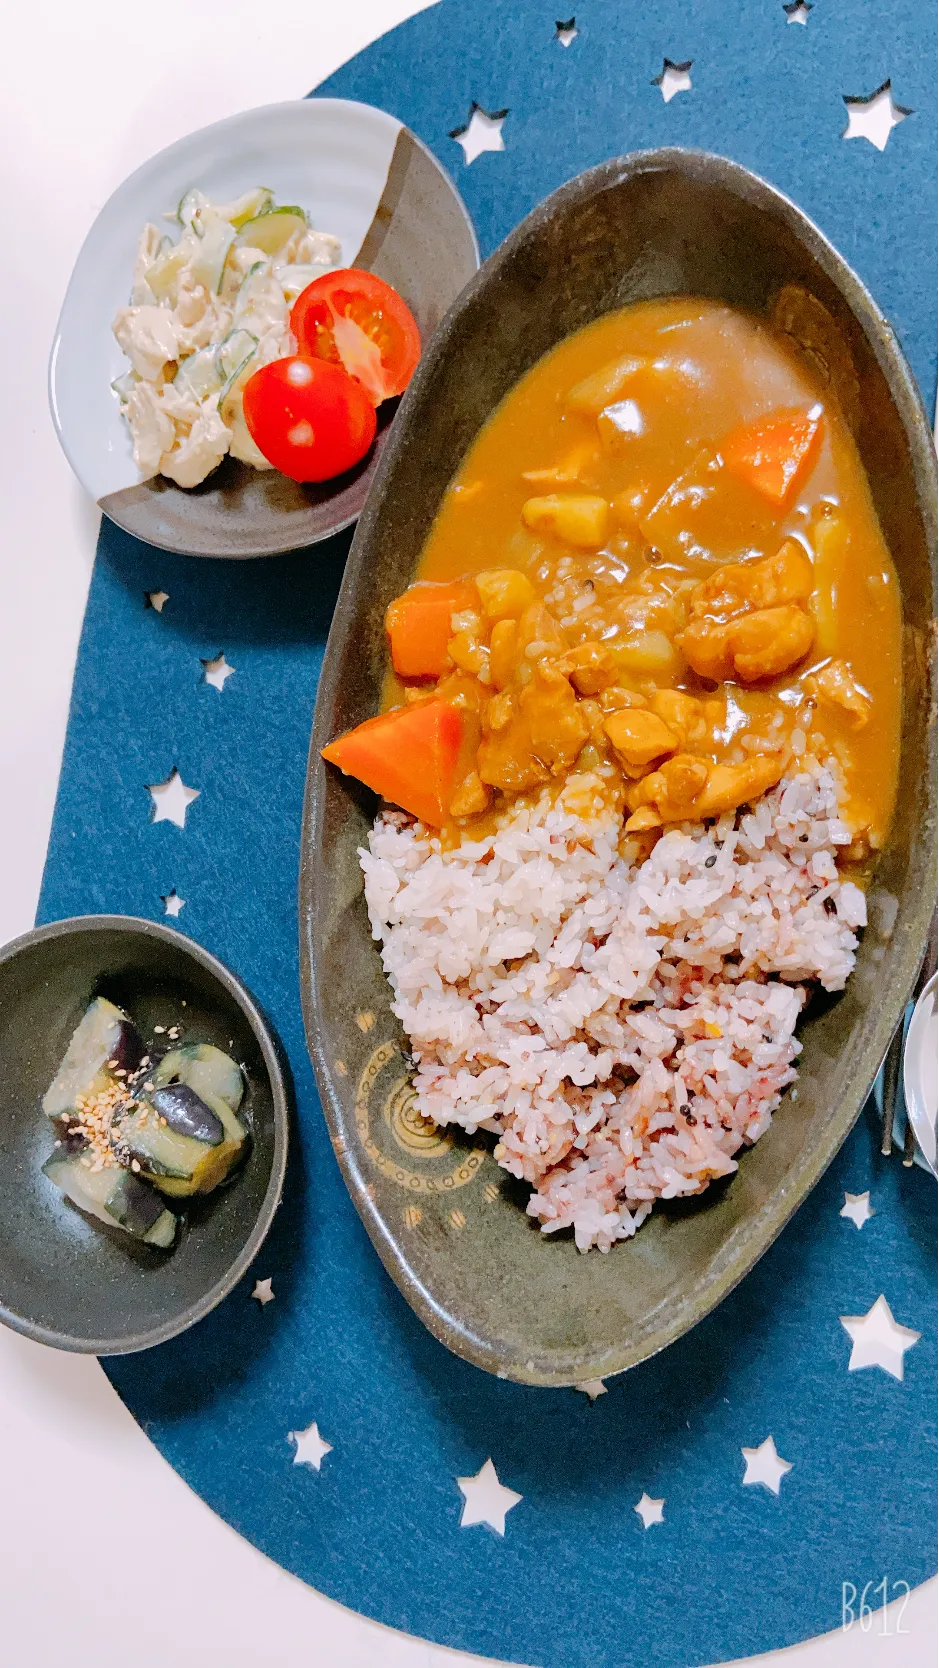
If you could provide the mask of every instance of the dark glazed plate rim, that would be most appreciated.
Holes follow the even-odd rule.
[[[353,623],[355,594],[366,581],[373,531],[383,515],[386,486],[403,450],[412,444],[408,414],[446,358],[454,325],[522,245],[560,210],[642,173],[675,170],[706,185],[723,185],[747,201],[779,217],[842,296],[865,335],[894,402],[910,448],[910,472],[922,498],[934,505],[935,451],[919,392],[890,324],[864,285],[816,225],[784,194],[742,165],[704,151],[669,146],[612,159],[573,178],[537,205],[484,264],[448,312],[405,397],[400,417],[375,477],[350,552],[324,658],[312,731],[304,812],[299,896],[302,1006],[308,1045],[333,1145],[348,1189],[385,1268],[431,1333],[456,1354],[497,1375],[531,1384],[560,1387],[626,1370],[675,1341],[713,1309],[755,1265],[821,1177],[852,1128],[870,1090],[922,960],[934,905],[927,890],[908,911],[889,948],[893,1000],[874,1009],[855,1058],[851,1092],[843,1096],[839,1113],[793,1163],[785,1185],[730,1234],[706,1274],[689,1287],[678,1316],[659,1317],[640,1340],[611,1351],[602,1359],[577,1359],[571,1346],[566,1367],[554,1361],[501,1356],[497,1339],[481,1336],[439,1305],[410,1265],[368,1192],[367,1181],[344,1134],[346,1119],[325,1044],[322,997],[311,938],[319,894],[329,883],[321,856],[327,774],[318,754],[329,739],[327,704]],[[936,805],[933,790],[922,831],[925,842],[935,837]],[[925,510],[926,534],[935,542],[934,510]]]
[[[72,1352],[106,1356],[133,1353],[164,1343],[200,1321],[231,1292],[250,1266],[268,1233],[282,1194],[289,1138],[289,1106],[286,1087],[273,1035],[255,1000],[239,978],[213,954],[178,931],[145,918],[104,914],[66,918],[37,927],[0,947],[0,965],[13,960],[21,951],[51,940],[104,931],[121,931],[173,945],[218,981],[227,996],[241,1011],[258,1042],[271,1087],[274,1133],[271,1171],[262,1205],[249,1237],[226,1271],[204,1295],[173,1318],[143,1332],[112,1338],[83,1338],[27,1320],[0,1302],[0,1322],[39,1343]]]

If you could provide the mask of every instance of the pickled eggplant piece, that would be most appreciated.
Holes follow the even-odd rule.
[[[199,1097],[213,1096],[225,1102],[233,1113],[237,1113],[244,1094],[244,1079],[239,1067],[231,1057],[213,1045],[201,1043],[185,1045],[170,1052],[162,1060],[151,1078],[157,1087],[176,1081],[188,1085]]]
[[[187,1085],[177,1083],[162,1086],[139,1098],[137,1106],[118,1126],[114,1136],[121,1156],[139,1164],[141,1173],[165,1194],[178,1197],[209,1193],[225,1179],[244,1147],[245,1130],[225,1102],[212,1096],[206,1102]],[[197,1129],[204,1131],[201,1137],[189,1132]]]
[[[162,1087],[155,1087],[147,1098],[170,1130],[211,1146],[219,1145],[225,1138],[225,1129],[219,1117],[194,1089],[184,1082],[174,1082]]]
[[[43,1164],[43,1173],[80,1209],[112,1227],[117,1226],[136,1239],[161,1249],[169,1249],[174,1242],[177,1224],[175,1216],[164,1206],[158,1193],[145,1181],[127,1169],[113,1165],[94,1170],[77,1154],[61,1156],[57,1151]]]
[[[105,998],[99,997],[90,1004],[73,1034],[61,1064],[42,1102],[43,1110],[49,1118],[60,1118],[75,1107],[79,1099],[93,1094],[117,1077],[118,1071],[129,1077],[137,1070],[145,1053],[144,1043],[137,1028],[127,1014]]]

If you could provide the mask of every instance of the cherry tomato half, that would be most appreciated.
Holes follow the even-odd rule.
[[[252,375],[245,385],[243,396],[244,417],[251,437],[271,464],[296,482],[322,482],[348,470],[366,454],[373,440],[377,425],[375,409],[362,387],[339,366],[314,357],[292,356],[270,362]]]
[[[341,366],[363,386],[375,405],[404,391],[420,358],[421,344],[417,324],[404,301],[392,287],[372,273],[350,267],[329,272],[314,281],[300,294],[292,309],[291,326],[301,352]]]

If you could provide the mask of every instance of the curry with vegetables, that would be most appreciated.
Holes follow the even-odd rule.
[[[892,813],[900,724],[901,624],[897,583],[850,431],[833,397],[774,324],[697,298],[641,303],[608,315],[559,344],[518,383],[482,430],[446,493],[424,549],[416,582],[387,610],[391,666],[384,712],[323,750],[326,758],[455,841],[480,837],[509,803],[584,771],[601,774],[624,804],[625,834],[640,846],[668,824],[712,818],[759,797],[807,754],[832,766],[852,839],[847,858],[864,863],[883,842]]]

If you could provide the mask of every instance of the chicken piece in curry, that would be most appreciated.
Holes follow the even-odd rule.
[[[517,384],[482,430],[443,499],[412,586],[390,605],[386,620],[392,665],[383,713],[324,750],[326,757],[442,832],[445,843],[480,837],[518,796],[540,794],[576,771],[601,775],[624,806],[625,832],[639,850],[669,824],[712,818],[755,800],[807,755],[833,767],[852,839],[847,858],[864,864],[884,841],[893,805],[900,724],[901,620],[897,583],[851,434],[830,392],[770,323],[700,299],[673,299],[628,306],[560,343]]]

